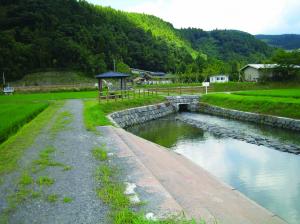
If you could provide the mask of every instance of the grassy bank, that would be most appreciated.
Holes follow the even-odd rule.
[[[123,101],[119,101],[115,102],[114,100],[111,100],[107,102],[103,100],[100,104],[99,102],[95,100],[91,101],[85,101],[84,114],[84,121],[87,129],[90,130],[95,130],[97,125],[98,126],[110,125],[111,123],[106,117],[108,114],[113,112],[130,108],[158,103],[164,101],[165,98],[161,96],[147,96],[143,98],[129,99],[124,99]]]
[[[31,103],[29,104],[0,104],[1,105],[0,110],[0,143],[7,139],[7,138],[18,130],[18,129],[31,120],[48,106],[48,104],[46,103]]]
[[[214,105],[226,108],[258,113],[292,118],[300,119],[300,100],[295,98],[289,97],[258,96],[246,95],[229,94],[225,94],[219,93],[221,94],[209,94],[202,97],[201,101]]]
[[[300,83],[264,83],[246,82],[230,82],[226,83],[215,83],[211,85],[211,91],[214,92],[219,92],[238,91],[257,90],[279,89],[287,89],[300,87]]]
[[[29,123],[23,126],[17,133],[17,134],[11,137],[6,141],[0,145],[0,175],[4,173],[12,171],[17,166],[17,162],[23,154],[24,150],[30,146],[34,141],[36,137],[40,132],[47,124],[56,113],[59,108],[61,107],[62,103],[55,103],[50,106],[41,113],[36,117]]]

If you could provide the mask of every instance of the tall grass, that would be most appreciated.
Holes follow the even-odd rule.
[[[0,143],[7,139],[7,138],[18,130],[18,129],[31,120],[48,106],[48,104],[46,103],[36,103],[22,104],[18,103],[20,104],[0,104]]]

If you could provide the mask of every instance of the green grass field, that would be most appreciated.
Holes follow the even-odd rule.
[[[253,91],[241,92],[230,94],[219,93],[217,94],[210,94],[203,96],[202,101],[210,104],[219,106],[221,107],[239,110],[271,115],[287,117],[293,118],[300,119],[300,90],[296,89],[284,89],[280,90],[275,90]]]
[[[26,123],[30,121],[37,115],[42,111],[54,100],[76,99],[95,98],[97,97],[97,91],[92,91],[88,92],[71,92],[49,93],[25,94],[16,94],[11,96],[3,95],[0,96],[0,143],[7,139],[7,138],[13,134],[21,127]]]
[[[262,96],[275,97],[279,97],[284,98],[282,97],[290,98],[294,98],[299,99],[300,97],[300,88],[296,89],[280,89],[266,90],[248,91],[239,92],[233,93],[237,95],[252,96]]]
[[[85,92],[66,92],[46,93],[40,93],[16,94],[11,96],[1,95],[0,98],[0,104],[5,103],[9,103],[30,102],[36,102],[56,100],[75,99],[95,98],[99,95],[97,91],[87,91]]]

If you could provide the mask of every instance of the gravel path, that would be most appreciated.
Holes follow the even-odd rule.
[[[45,185],[41,186],[35,183],[33,187],[35,191],[41,192],[41,196],[36,198],[31,197],[24,202],[19,204],[15,210],[8,216],[8,223],[14,223],[31,224],[35,223],[42,224],[71,224],[108,223],[107,215],[109,210],[97,196],[95,190],[97,186],[94,177],[94,173],[97,167],[97,161],[94,160],[91,151],[93,147],[101,145],[101,137],[97,136],[93,133],[87,132],[84,126],[82,113],[83,107],[81,100],[69,100],[62,109],[61,111],[70,113],[72,119],[65,129],[59,131],[53,139],[47,131],[42,132],[32,147],[26,151],[21,163],[28,164],[36,159],[41,151],[50,145],[56,149],[51,155],[53,161],[57,162],[64,165],[58,166],[47,166],[47,168],[37,173],[32,174],[35,180],[42,176],[52,178],[56,181],[51,185],[47,186]],[[0,188],[1,191],[11,185],[15,185],[11,179],[21,174],[19,170],[19,174],[15,173],[7,177],[5,183]],[[0,209],[4,209],[6,205],[3,199],[0,202]],[[12,183],[6,183],[8,179]]]

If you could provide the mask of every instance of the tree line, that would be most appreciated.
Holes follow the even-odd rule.
[[[134,13],[130,14],[107,7],[96,6],[81,0],[2,0],[0,8],[0,69],[6,73],[9,80],[16,80],[31,72],[49,69],[60,69],[79,70],[90,76],[113,69],[113,61],[116,60],[120,66],[127,69],[131,67],[154,71],[161,71],[181,74],[181,76],[204,77],[211,74],[224,73],[232,73],[233,79],[237,77],[238,70],[244,63],[253,62],[258,62],[267,58],[273,50],[264,43],[253,39],[251,35],[236,31],[217,31],[206,32],[199,29],[189,29],[177,30],[170,24],[165,22],[157,17]]]

